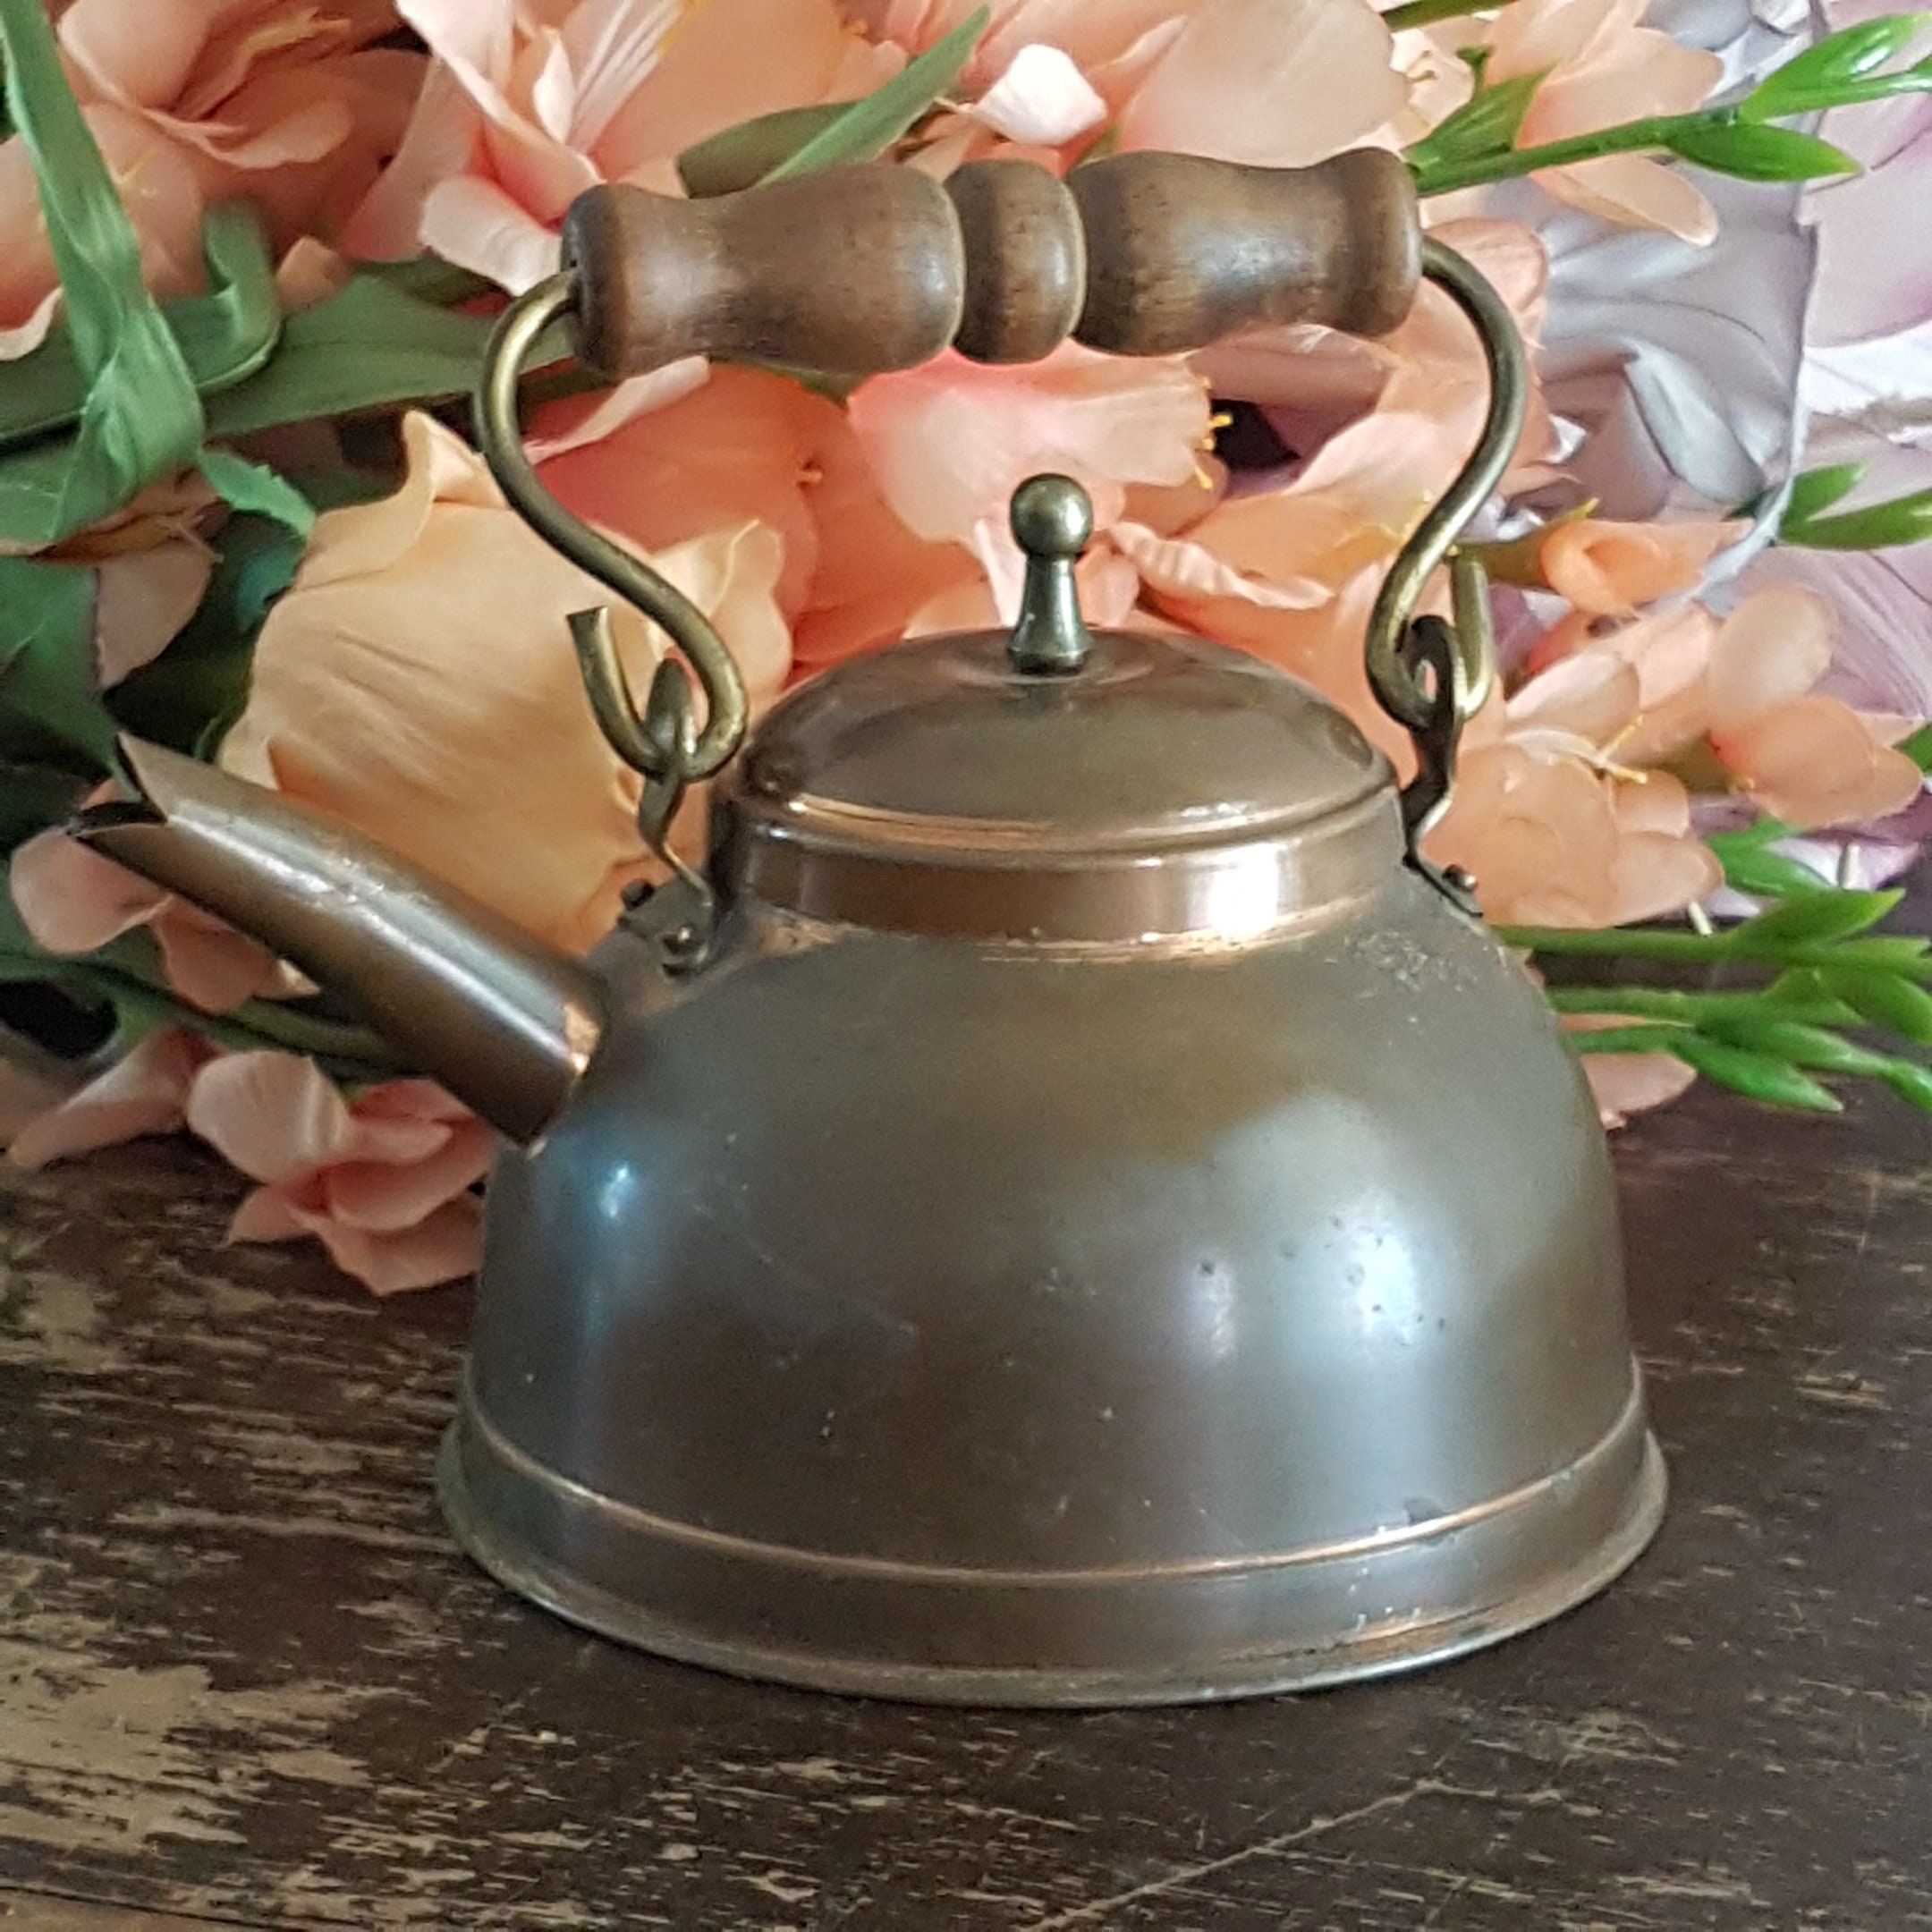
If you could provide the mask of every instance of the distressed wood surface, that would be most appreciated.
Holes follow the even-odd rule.
[[[1932,1132],[1886,1095],[1860,1099],[1845,1123],[1794,1120],[1703,1092],[1620,1140],[1637,1328],[1675,1492],[1659,1541],[1618,1588],[1555,1624],[1481,1656],[1399,1682],[1218,1708],[1061,1716],[918,1710],[751,1687],[626,1653],[520,1606],[454,1555],[430,1500],[430,1464],[469,1309],[462,1289],[377,1304],[301,1250],[224,1249],[233,1178],[187,1145],[158,1143],[0,1185],[0,1921],[64,1932],[182,1932],[174,1917],[273,1927],[1075,1928],[1911,1928],[1932,1916]]]

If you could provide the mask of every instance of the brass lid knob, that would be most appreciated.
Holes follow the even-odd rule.
[[[1026,674],[1064,675],[1079,671],[1093,644],[1080,607],[1073,568],[1093,533],[1092,502],[1080,484],[1064,475],[1045,474],[1030,479],[1015,492],[1008,510],[1011,530],[1028,558],[1021,612],[1007,648],[1013,668]]]

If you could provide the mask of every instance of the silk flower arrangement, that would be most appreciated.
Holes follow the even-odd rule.
[[[10,130],[0,165],[0,818],[12,890],[0,911],[0,974],[89,1053],[62,1061],[17,1030],[0,1064],[0,1123],[26,1165],[186,1124],[258,1182],[233,1224],[240,1239],[311,1234],[378,1292],[429,1284],[472,1267],[488,1132],[249,941],[76,845],[58,827],[79,801],[112,791],[119,729],[193,751],[341,818],[564,946],[588,947],[641,872],[633,779],[603,744],[564,644],[566,614],[602,596],[509,512],[465,436],[462,407],[494,309],[552,270],[569,201],[600,180],[699,196],[859,159],[934,171],[1004,153],[1054,167],[1134,147],[1301,166],[1367,141],[1404,152],[1436,229],[1504,292],[1531,347],[1541,386],[1511,474],[1483,526],[1505,677],[1466,737],[1459,792],[1430,849],[1477,876],[1487,913],[1537,958],[1645,955],[1727,969],[1724,991],[1554,985],[1608,1117],[1665,1098],[1700,1072],[1761,1099],[1825,1111],[1841,1104],[1819,1074],[1869,1078],[1932,1108],[1932,948],[1877,928],[1924,828],[1932,704],[1932,267],[1909,213],[1932,152],[1925,15],[1764,22],[1740,5],[1724,41],[1634,0],[1410,1],[1379,15],[1362,0],[1009,0],[978,10],[927,0],[214,0],[159,10],[131,0],[0,0]],[[758,706],[851,653],[1010,614],[1019,572],[1003,513],[1011,487],[1042,468],[1076,475],[1094,496],[1098,535],[1080,572],[1090,617],[1191,632],[1261,654],[1320,687],[1400,759],[1360,668],[1367,607],[1387,562],[1470,448],[1485,394],[1479,350],[1428,290],[1408,323],[1378,344],[1284,328],[1151,365],[1064,346],[1037,366],[986,369],[953,355],[846,390],[801,372],[682,362],[595,395],[560,364],[531,380],[526,413],[542,476],[570,507],[646,555],[719,624]],[[661,644],[648,623],[619,617],[621,646],[639,685]]]

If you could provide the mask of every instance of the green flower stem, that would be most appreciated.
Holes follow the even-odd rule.
[[[1616,127],[1530,148],[1515,148],[1432,165],[1426,163],[1415,168],[1418,192],[1424,196],[1434,196],[1615,154],[1668,149],[1671,135],[1690,127],[1708,128],[1716,117],[1707,110],[1685,114],[1647,117]]]
[[[1663,1025],[1639,1025],[1565,1035],[1565,1043],[1573,1053],[1582,1055],[1646,1053],[1674,1053],[1690,1033],[1690,1029]]]
[[[1406,0],[1404,4],[1385,10],[1380,18],[1392,32],[1429,25],[1445,20],[1492,13],[1511,4],[1511,0]]]
[[[374,1033],[311,1017],[266,1000],[251,1000],[228,1013],[212,1014],[190,1005],[168,991],[99,960],[70,961],[0,951],[0,978],[39,978],[112,1004],[117,1014],[153,1025],[178,1024],[234,1051],[272,1048],[310,1056],[362,1072],[371,1079],[392,1078],[401,1072]]]
[[[1859,1014],[1841,1003],[1831,1001],[1784,1001],[1768,991],[1726,993],[1690,993],[1637,987],[1556,987],[1544,988],[1547,1003],[1559,1013],[1607,1015],[1678,1022],[1685,1025],[1720,1024],[1728,1020],[1766,1018],[1824,1027],[1859,1023]]]

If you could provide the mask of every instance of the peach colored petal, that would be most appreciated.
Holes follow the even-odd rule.
[[[431,64],[402,142],[390,165],[369,187],[343,225],[341,240],[345,252],[359,258],[381,260],[408,258],[420,251],[422,208],[432,187],[469,167],[475,151],[479,117],[455,75],[446,66]]]
[[[284,983],[283,970],[272,953],[254,941],[182,900],[168,898],[157,907],[149,922],[169,982],[188,1003],[208,1013],[224,1013],[251,999],[281,992]]]
[[[215,555],[202,543],[177,539],[106,558],[97,566],[94,627],[97,679],[103,690],[111,688],[159,656],[198,608],[213,572]]]
[[[447,1130],[445,1143],[437,1152],[411,1164],[351,1162],[334,1167],[321,1179],[327,1214],[341,1224],[372,1233],[397,1233],[410,1229],[486,1176],[499,1144],[491,1130],[474,1120]]]
[[[1612,744],[1630,724],[1637,710],[1640,686],[1637,673],[1630,665],[1605,652],[1577,653],[1533,678],[1506,701],[1506,719],[1513,735],[1535,729],[1563,731],[1598,747]]]
[[[626,378],[598,397],[593,408],[572,428],[551,437],[531,436],[527,443],[527,454],[539,466],[556,458],[605,442],[640,417],[657,412],[705,385],[710,367],[701,355],[681,359],[643,375]]]
[[[1716,237],[1717,217],[1708,200],[1688,177],[1662,164],[1637,155],[1611,156],[1536,174],[1530,177],[1558,199],[1617,225],[1656,228],[1697,246],[1707,246]]]
[[[1606,924],[1623,925],[1667,917],[1715,894],[1724,884],[1723,869],[1714,853],[1694,839],[1653,832],[1633,832],[1620,836],[1610,870],[1611,898]]]
[[[0,361],[17,360],[30,353],[44,342],[51,329],[62,299],[62,292],[56,287],[48,290],[21,323],[13,326],[0,328]]]
[[[1923,775],[1910,757],[1876,743],[1856,714],[1836,699],[1814,695],[1775,707],[1724,732],[1712,731],[1712,747],[1764,810],[1801,830],[1877,819],[1905,809],[1923,790]]]
[[[487,278],[512,293],[521,293],[559,270],[562,246],[557,233],[529,212],[501,186],[476,175],[465,174],[441,182],[429,190],[422,206],[418,229],[419,242],[446,260]]]
[[[356,1138],[346,1102],[311,1060],[283,1052],[258,1051],[226,1055],[201,1068],[186,1099],[185,1115],[187,1126],[243,1173],[258,1181],[278,1183],[307,1175],[348,1154]]]
[[[629,173],[648,157],[671,156],[731,126],[778,108],[863,96],[892,76],[904,63],[899,49],[869,46],[849,30],[832,0],[706,0],[706,4],[681,8],[656,66],[612,116],[597,143],[598,157],[613,179]]]
[[[1624,834],[1656,833],[1679,838],[1688,835],[1690,827],[1690,799],[1683,783],[1669,773],[1652,769],[1615,784],[1612,801],[1618,829]]]
[[[685,379],[674,364],[640,381],[665,385],[654,405],[597,437],[589,433],[605,405],[581,398],[540,408],[530,425],[543,481],[573,512],[653,551],[755,518],[777,532],[784,541],[784,565],[777,595],[787,613],[801,608],[818,563],[821,521],[808,510],[807,497],[828,460],[829,448],[852,434],[838,407],[788,380],[762,371],[718,367],[687,394],[675,394]]]
[[[338,251],[311,236],[302,236],[285,252],[276,268],[275,282],[276,294],[285,313],[295,313],[315,306],[341,292],[354,275],[352,267]]]
[[[1236,162],[1278,166],[1309,165],[1361,140],[1394,117],[1403,106],[1404,86],[1393,68],[1391,35],[1371,9],[1352,0],[1207,0],[1155,64],[1120,118],[1122,147],[1184,151]]]
[[[1811,690],[1830,666],[1835,618],[1829,604],[1817,593],[1794,584],[1762,589],[1745,598],[1720,627],[1711,651],[1708,681],[1711,721],[1714,731],[1730,731],[1771,708],[1798,699]]]
[[[1327,602],[1334,593],[1326,585],[1311,579],[1292,577],[1274,582],[1237,571],[1203,544],[1180,538],[1162,538],[1142,525],[1122,520],[1111,527],[1109,537],[1152,589],[1174,601],[1192,603],[1230,597],[1267,609],[1314,609]]]
[[[207,283],[201,240],[206,192],[192,161],[141,115],[106,105],[85,108],[84,116],[103,153],[140,246],[143,278],[150,292],[162,299],[200,292]]]
[[[1744,535],[1749,526],[1741,521],[1639,524],[1586,518],[1553,526],[1539,547],[1538,559],[1546,582],[1578,609],[1595,615],[1628,615],[1639,606],[1695,586],[1714,554]]]
[[[129,1139],[173,1131],[183,1123],[182,1107],[192,1079],[213,1050],[204,1040],[180,1029],[165,1028],[148,1035],[111,1067],[16,1132],[7,1150],[7,1159],[17,1167],[31,1168]]]
[[[611,605],[609,592],[561,557],[503,506],[479,459],[441,426],[417,416],[405,428],[411,470],[401,498],[324,519],[293,588],[275,606],[257,647],[249,706],[221,747],[222,764],[344,820],[560,945],[580,950],[610,929],[623,882],[641,855],[634,819],[639,781],[608,750],[586,702],[564,624],[571,612]],[[789,643],[772,595],[781,547],[763,527],[743,522],[657,554],[656,565],[716,618],[760,690],[775,688],[789,662]],[[662,642],[640,615],[621,606],[613,632],[634,691],[647,689]]]
[[[474,1273],[481,1261],[481,1206],[475,1199],[464,1195],[444,1205],[413,1227],[396,1233],[371,1233],[293,1202],[277,1209],[292,1234],[300,1230],[311,1233],[321,1242],[338,1268],[381,1296],[432,1287]],[[232,1239],[279,1239],[282,1235],[249,1236],[232,1227]]]
[[[1019,48],[997,80],[968,110],[971,116],[1010,140],[1058,146],[1102,123],[1107,114],[1106,104],[1070,56],[1060,48],[1035,43]]]
[[[1694,1070],[1670,1054],[1595,1054],[1585,1056],[1582,1064],[1605,1128],[1614,1130],[1626,1125],[1631,1115],[1665,1105],[1682,1096],[1697,1080]]]
[[[215,21],[208,7],[193,0],[145,0],[131,7],[121,0],[74,0],[59,17],[59,37],[63,51],[97,93],[132,106],[157,106],[174,99],[190,76]]]
[[[1029,476],[1047,470],[1067,472],[1088,487],[1102,528],[1119,515],[1127,482],[1178,483],[1187,479],[1209,432],[1207,398],[1200,386],[1176,360],[1138,361],[1102,356],[1069,342],[1038,364],[1005,368],[977,364],[950,351],[920,368],[863,384],[851,400],[850,418],[887,503],[915,535],[967,544],[983,519],[1003,516],[1012,490]]]
[[[54,827],[25,840],[13,852],[8,877],[15,906],[33,939],[47,952],[61,956],[86,954],[151,919],[166,900],[165,893]]]

